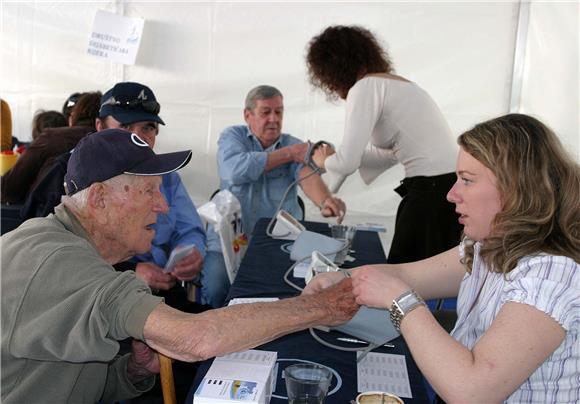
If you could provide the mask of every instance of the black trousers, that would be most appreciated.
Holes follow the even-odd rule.
[[[456,180],[455,173],[449,173],[436,176],[428,177],[421,176],[405,178],[395,190],[403,198],[398,207],[393,239],[387,261],[389,263],[396,263],[413,262],[439,254],[459,244],[462,228],[458,221],[458,216],[455,212],[455,205],[446,200],[446,196]]]

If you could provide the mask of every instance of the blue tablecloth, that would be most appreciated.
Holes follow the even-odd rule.
[[[270,238],[264,233],[269,220],[261,219],[256,225],[252,239],[235,280],[229,292],[228,299],[246,297],[278,297],[282,298],[296,296],[299,292],[284,282],[283,275],[292,264],[288,254],[282,251],[281,246],[290,242]],[[357,396],[357,376],[356,353],[332,349],[320,344],[306,330],[285,336],[256,348],[257,349],[278,352],[278,378],[276,385],[275,396],[286,397],[286,391],[281,371],[288,365],[303,360],[316,362],[334,369],[340,376],[342,383],[341,388],[327,397],[326,404],[347,404]],[[353,263],[341,265],[343,267],[352,267],[368,264],[382,263],[386,261],[377,232],[358,231],[351,245],[356,259]],[[411,356],[403,339],[399,338],[393,341],[395,348],[381,348],[372,352],[380,352],[405,355],[413,398],[404,398],[405,403],[425,403],[429,401],[422,376]],[[188,397],[188,403],[192,402],[194,392],[212,363],[211,359],[201,364]],[[327,223],[305,222],[307,229],[322,234],[330,235],[330,230]],[[346,335],[336,332],[327,333],[318,331],[317,335],[334,344],[353,347],[353,345],[339,342],[335,338]],[[270,403],[277,404],[286,403],[288,400],[273,397]],[[303,285],[303,279],[293,279],[296,284]],[[330,389],[336,389],[336,377]]]

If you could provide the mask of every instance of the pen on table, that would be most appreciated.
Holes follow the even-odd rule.
[[[365,341],[359,340],[352,338],[338,337],[337,340],[344,342],[354,343],[359,344],[365,344],[369,345],[369,343]],[[381,345],[381,346],[389,348],[393,348],[396,346],[393,344],[388,343]]]

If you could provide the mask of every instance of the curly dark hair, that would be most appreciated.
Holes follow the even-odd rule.
[[[313,86],[321,89],[331,100],[340,97],[345,98],[350,89],[362,75],[373,73],[390,73],[394,71],[391,61],[386,51],[382,48],[374,35],[368,30],[359,26],[346,26],[338,25],[328,27],[318,35],[312,38],[308,45],[306,60],[310,82]]]

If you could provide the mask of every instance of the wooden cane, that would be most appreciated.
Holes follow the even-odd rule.
[[[176,398],[171,358],[168,357],[160,353],[158,353],[160,365],[160,375],[163,397],[164,404],[176,404]]]

